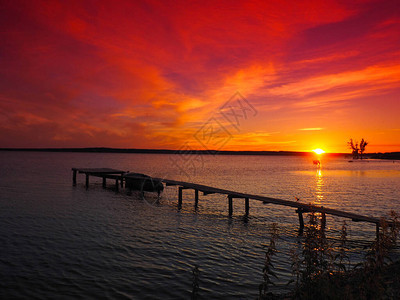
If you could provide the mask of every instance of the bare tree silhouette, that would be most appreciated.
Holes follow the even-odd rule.
[[[365,151],[365,149],[368,144],[368,142],[362,138],[362,139],[359,145],[357,141],[353,141],[352,137],[348,143],[347,143],[350,149],[352,149],[353,159],[362,159]],[[358,148],[359,147],[361,148]]]
[[[368,144],[368,142],[362,138],[362,139],[360,143],[360,156],[361,160],[363,158],[363,154],[365,151],[365,149]]]
[[[353,141],[352,137],[348,143],[347,143],[350,149],[352,149],[353,159],[358,159],[359,157],[359,153],[358,142],[353,142]]]

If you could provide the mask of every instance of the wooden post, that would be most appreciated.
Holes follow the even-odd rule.
[[[229,217],[231,217],[233,213],[233,205],[232,196],[230,195],[228,195],[228,199],[229,211]]]
[[[123,187],[123,178],[121,173],[120,184],[122,189]]]
[[[195,191],[195,208],[199,207],[198,206],[199,194],[199,192],[196,188]]]
[[[376,223],[376,240],[379,241],[379,223]]]
[[[88,173],[84,174],[86,175],[86,181],[85,184],[87,190],[89,186],[89,174]]]
[[[248,216],[249,214],[249,198],[245,198],[245,215]]]
[[[182,206],[182,193],[183,187],[180,186],[178,190],[179,190],[178,195],[178,208],[180,209]]]
[[[325,212],[322,212],[321,223],[322,230],[323,229],[325,229],[326,225],[326,216]]]
[[[104,175],[102,179],[103,179],[102,185],[104,189],[106,186],[106,178]]]
[[[303,210],[300,208],[299,208],[295,211],[298,213],[300,228],[299,227],[299,232],[303,232],[304,226],[303,214]]]
[[[116,191],[118,192],[119,191],[119,187],[118,178],[116,178],[115,187]]]
[[[76,183],[76,178],[77,170],[75,169],[73,169],[73,184],[75,187]]]

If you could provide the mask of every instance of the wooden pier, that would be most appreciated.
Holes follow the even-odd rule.
[[[249,215],[250,207],[250,200],[259,201],[268,204],[272,204],[295,208],[295,211],[298,215],[300,227],[300,231],[302,231],[304,227],[303,213],[314,212],[321,213],[322,226],[325,226],[327,214],[350,219],[356,222],[364,222],[376,224],[376,230],[377,236],[379,235],[380,219],[373,217],[365,216],[357,214],[315,205],[301,203],[296,201],[285,200],[258,195],[243,193],[204,185],[181,181],[172,180],[163,178],[148,177],[157,182],[161,182],[167,186],[178,186],[178,208],[181,208],[183,200],[182,191],[186,189],[190,189],[194,190],[195,206],[197,209],[199,200],[199,192],[203,192],[203,195],[214,194],[220,194],[227,195],[228,201],[228,213],[230,218],[233,214],[233,199],[245,199],[245,216]],[[73,184],[76,185],[76,176],[77,172],[86,174],[86,188],[88,188],[89,182],[89,176],[94,176],[103,178],[103,188],[106,184],[106,179],[112,179],[116,180],[115,185],[117,191],[120,184],[123,188],[124,175],[130,173],[127,171],[105,168],[72,168],[73,174]]]
[[[324,226],[326,223],[326,215],[328,214],[350,219],[356,222],[366,222],[375,224],[378,232],[380,224],[380,219],[342,211],[325,207],[302,203],[295,201],[286,200],[257,195],[243,193],[197,184],[180,181],[157,178],[163,182],[168,186],[179,186],[178,205],[182,206],[182,189],[191,189],[195,190],[195,206],[198,202],[198,193],[199,191],[206,195],[215,193],[228,195],[228,208],[229,216],[232,216],[233,212],[233,199],[238,198],[245,199],[245,215],[248,215],[250,210],[249,199],[259,201],[267,204],[267,203],[279,205],[296,208],[295,212],[298,214],[300,226],[300,230],[303,230],[304,226],[303,213],[314,212],[321,213],[322,223]]]

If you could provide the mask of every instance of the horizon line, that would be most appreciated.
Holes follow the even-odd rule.
[[[27,151],[50,152],[88,152],[111,153],[137,153],[160,154],[220,154],[255,155],[262,154],[279,155],[277,154],[286,155],[306,155],[313,154],[313,151],[298,151],[276,150],[231,150],[199,149],[194,150],[184,149],[159,149],[137,148],[124,148],[102,147],[42,147],[38,148],[28,147],[5,147],[0,149],[0,151]],[[325,155],[352,155],[351,153],[335,152],[326,152]],[[376,152],[372,153],[366,153],[363,155],[390,154],[400,153],[400,152]]]

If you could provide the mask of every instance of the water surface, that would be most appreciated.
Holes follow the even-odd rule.
[[[188,181],[243,192],[293,200],[297,197],[301,201],[371,216],[383,216],[391,210],[400,211],[400,164],[389,161],[372,161],[364,163],[350,163],[345,159],[323,159],[321,170],[312,164],[312,157],[241,156],[213,156],[136,154],[0,152],[0,252],[0,298],[94,298],[105,297],[135,299],[174,298],[189,298],[192,287],[192,267],[200,267],[200,298],[254,299],[258,293],[258,286],[261,282],[265,251],[269,242],[271,222],[278,223],[280,238],[277,243],[279,252],[274,259],[279,277],[276,290],[285,290],[284,284],[290,279],[289,249],[298,247],[298,220],[294,209],[251,201],[249,219],[244,218],[244,200],[234,199],[234,217],[227,218],[227,198],[222,195],[200,195],[199,209],[194,210],[194,191],[185,190],[182,210],[177,209],[177,187],[167,187],[159,204],[143,201],[137,194],[115,193],[112,181],[106,190],[102,188],[100,179],[92,179],[88,191],[84,186],[84,176],[78,175],[78,185],[73,187],[71,167],[110,167],[172,179]],[[362,256],[363,247],[373,240],[375,233],[374,225],[348,221],[352,256],[356,259]],[[327,216],[328,237],[333,241],[338,239],[343,219]]]

